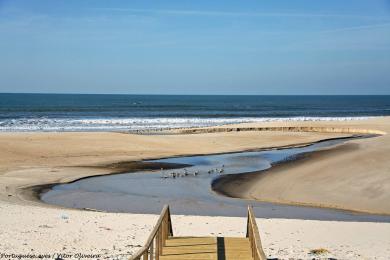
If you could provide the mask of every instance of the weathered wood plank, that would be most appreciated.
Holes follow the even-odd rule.
[[[197,260],[203,259],[218,260],[222,259],[229,260],[252,260],[252,252],[250,247],[249,238],[213,237],[169,237],[163,249],[163,255],[159,258],[162,260]]]

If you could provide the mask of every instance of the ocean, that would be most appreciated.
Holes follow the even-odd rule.
[[[83,94],[0,94],[0,131],[124,131],[208,126],[237,123],[288,120],[300,121],[315,120],[347,120],[390,115],[390,96],[254,96],[176,95],[105,95]]]

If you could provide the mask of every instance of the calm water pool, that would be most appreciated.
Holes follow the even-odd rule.
[[[390,217],[364,214],[358,214],[346,211],[309,207],[284,205],[231,198],[216,194],[211,189],[211,182],[223,174],[235,174],[260,171],[270,168],[273,164],[293,159],[297,156],[322,149],[330,149],[343,144],[348,139],[337,139],[324,141],[303,147],[274,150],[243,152],[210,155],[188,156],[146,161],[156,163],[168,163],[183,164],[183,168],[172,170],[167,169],[154,171],[148,170],[122,174],[86,178],[72,183],[57,185],[47,192],[41,194],[41,198],[44,202],[74,208],[91,208],[114,212],[149,213],[159,213],[164,204],[169,204],[173,214],[209,215],[234,216],[245,216],[248,203],[253,205],[257,217],[270,218],[287,218],[352,221],[373,221],[390,222]],[[173,178],[172,175],[181,176]]]

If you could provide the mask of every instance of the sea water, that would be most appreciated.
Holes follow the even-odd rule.
[[[191,95],[95,95],[70,94],[0,94],[0,131],[126,131],[156,129],[211,126],[236,123],[290,120],[294,121],[319,120],[347,120],[390,115],[390,96],[248,96],[223,96],[205,95],[201,96]]]

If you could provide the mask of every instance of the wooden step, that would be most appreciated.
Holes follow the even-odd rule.
[[[171,237],[166,240],[166,244],[163,248],[161,260],[198,260],[202,259],[207,260],[253,260],[248,238],[224,237]]]

